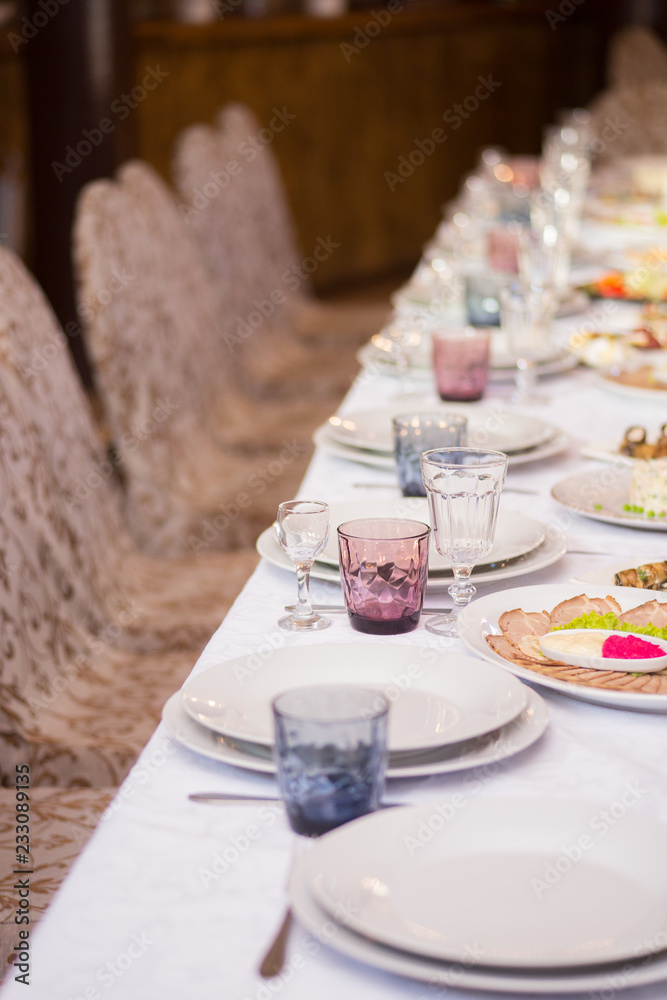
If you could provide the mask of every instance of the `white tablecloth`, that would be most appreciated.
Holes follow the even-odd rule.
[[[187,793],[202,789],[275,794],[274,780],[214,763],[174,744],[160,725],[31,941],[31,999],[120,998],[266,1000],[274,995],[289,1000],[392,1000],[447,996],[453,999],[483,995],[453,988],[446,990],[382,974],[319,946],[299,927],[293,928],[285,975],[268,983],[257,976],[258,960],[282,916],[291,837],[279,806],[207,806],[188,802]],[[539,689],[548,704],[551,724],[536,745],[509,761],[473,772],[392,783],[388,795],[406,802],[444,801],[457,791],[467,796],[551,796],[590,800],[604,810],[621,800],[629,786],[637,791],[632,809],[667,822],[667,725],[665,717],[599,707]],[[540,491],[537,496],[506,492],[502,504],[562,528],[572,549],[594,550],[600,555],[569,555],[547,570],[498,585],[508,587],[569,581],[573,575],[615,561],[666,558],[667,536],[603,524],[567,512],[550,497],[549,488],[564,475],[599,466],[577,454],[583,443],[620,441],[627,426],[644,422],[654,434],[667,415],[658,404],[615,395],[599,387],[594,372],[581,369],[540,382],[550,401],[533,411],[571,434],[571,449],[556,458],[510,470],[507,486]],[[296,597],[294,576],[263,561],[193,669],[198,672],[219,661],[275,644],[311,647],[315,672],[317,644],[357,641],[376,649],[384,642],[412,644],[439,642],[422,628],[397,638],[377,638],[354,633],[344,617],[335,615],[331,629],[305,638],[282,632],[275,625],[284,605]],[[330,457],[317,451],[300,495],[329,501],[397,495],[392,474]],[[348,411],[383,404],[397,393],[397,380],[365,371],[343,404]],[[317,601],[341,602],[339,587],[313,581],[312,594]],[[631,995],[652,1000],[665,997],[665,984],[632,991]],[[2,1000],[29,995],[23,985],[9,980],[2,991]],[[484,405],[507,396],[511,387],[492,385]],[[386,483],[390,488],[365,491],[354,483]],[[441,604],[443,594],[433,594],[426,603]],[[568,323],[580,327],[587,317],[577,316]],[[601,316],[599,303],[589,312]]]

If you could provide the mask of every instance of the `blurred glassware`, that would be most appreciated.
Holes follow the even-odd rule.
[[[420,457],[423,452],[430,449],[457,446],[465,446],[467,442],[467,417],[457,414],[444,412],[423,412],[397,415],[393,418],[394,455],[398,469],[399,483],[403,497],[426,496],[421,474]]]
[[[466,294],[466,313],[467,323],[472,327],[483,327],[498,326],[500,322],[500,290],[512,279],[514,275],[502,274],[495,275],[487,273],[483,274],[476,274],[468,275],[465,280]]]
[[[552,224],[546,224],[540,232],[525,228],[518,234],[518,272],[523,283],[540,287],[552,287],[559,299],[565,298],[568,292],[571,255],[570,241]]]
[[[536,363],[548,345],[550,329],[556,309],[556,296],[553,288],[543,288],[533,285],[515,283],[501,290],[500,296],[501,308],[501,327],[506,336],[510,351],[516,359],[517,371],[515,378],[516,390],[512,397],[515,403],[530,405],[543,402],[544,398],[535,392],[537,376]]]
[[[432,333],[433,356],[433,365],[437,390],[442,400],[447,401],[473,402],[481,399],[485,391],[488,377],[490,341],[490,330],[469,326],[464,328],[454,329],[439,328]]]

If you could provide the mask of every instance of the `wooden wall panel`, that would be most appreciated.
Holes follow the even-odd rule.
[[[455,194],[461,175],[472,167],[481,146],[500,142],[514,152],[537,152],[542,128],[558,106],[588,99],[598,87],[602,34],[576,18],[552,32],[545,18],[544,4],[531,3],[511,12],[476,3],[459,12],[399,13],[361,50],[343,52],[373,20],[370,12],[347,16],[336,24],[311,25],[305,33],[287,29],[299,19],[282,18],[283,33],[268,38],[268,27],[232,22],[205,27],[144,25],[138,36],[137,71],[157,63],[171,75],[138,109],[139,153],[168,177],[171,152],[177,131],[196,120],[210,121],[226,100],[246,101],[265,125],[276,106],[297,116],[273,142],[293,208],[303,249],[307,252],[318,236],[330,236],[342,245],[313,277],[319,288],[410,267],[437,223],[443,202]],[[406,179],[391,188],[384,174],[397,172],[401,156],[407,158],[438,127],[446,129],[447,139]],[[441,120],[444,113],[474,93],[480,76],[501,84],[457,129]]]

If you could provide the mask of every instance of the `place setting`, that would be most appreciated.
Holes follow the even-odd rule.
[[[290,647],[225,661],[192,678],[166,705],[163,718],[173,738],[203,755],[247,769],[273,773],[270,705],[277,694],[316,680],[318,685],[347,682],[395,692],[389,738],[389,777],[403,777],[442,773],[476,765],[482,760],[508,756],[535,741],[547,723],[540,697],[501,671],[471,658],[429,646],[382,645],[382,656],[370,656],[366,643],[321,643]],[[350,629],[365,635],[390,637],[412,632],[419,626],[427,583],[430,535],[434,535],[436,556],[448,559],[451,570],[447,587],[453,606],[441,614],[424,616],[426,630],[438,636],[456,636],[458,615],[476,593],[471,577],[473,567],[492,552],[498,517],[498,504],[508,461],[502,453],[453,448],[425,452],[420,456],[434,530],[427,523],[405,515],[358,517],[338,523],[336,537],[343,601]],[[322,501],[300,500],[281,503],[274,532],[297,576],[297,602],[293,611],[277,620],[281,629],[304,636],[329,628],[333,621],[310,603],[309,578],[316,558],[328,550],[330,511]],[[525,546],[538,546],[544,530],[536,523],[516,524],[513,537],[502,542],[506,559]],[[425,499],[409,499],[425,510]]]

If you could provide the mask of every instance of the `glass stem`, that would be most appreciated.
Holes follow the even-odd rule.
[[[527,359],[518,359],[517,366],[516,384],[518,395],[520,399],[528,398],[534,392],[535,384],[535,368],[533,362]]]
[[[309,577],[312,563],[296,563],[296,570],[298,594],[297,606],[294,612],[294,617],[301,619],[313,618],[313,613],[309,591]]]
[[[454,579],[453,585],[449,588],[449,592],[454,601],[454,610],[455,612],[466,606],[475,594],[476,589],[469,579],[472,571],[472,567],[462,568],[453,567]]]

